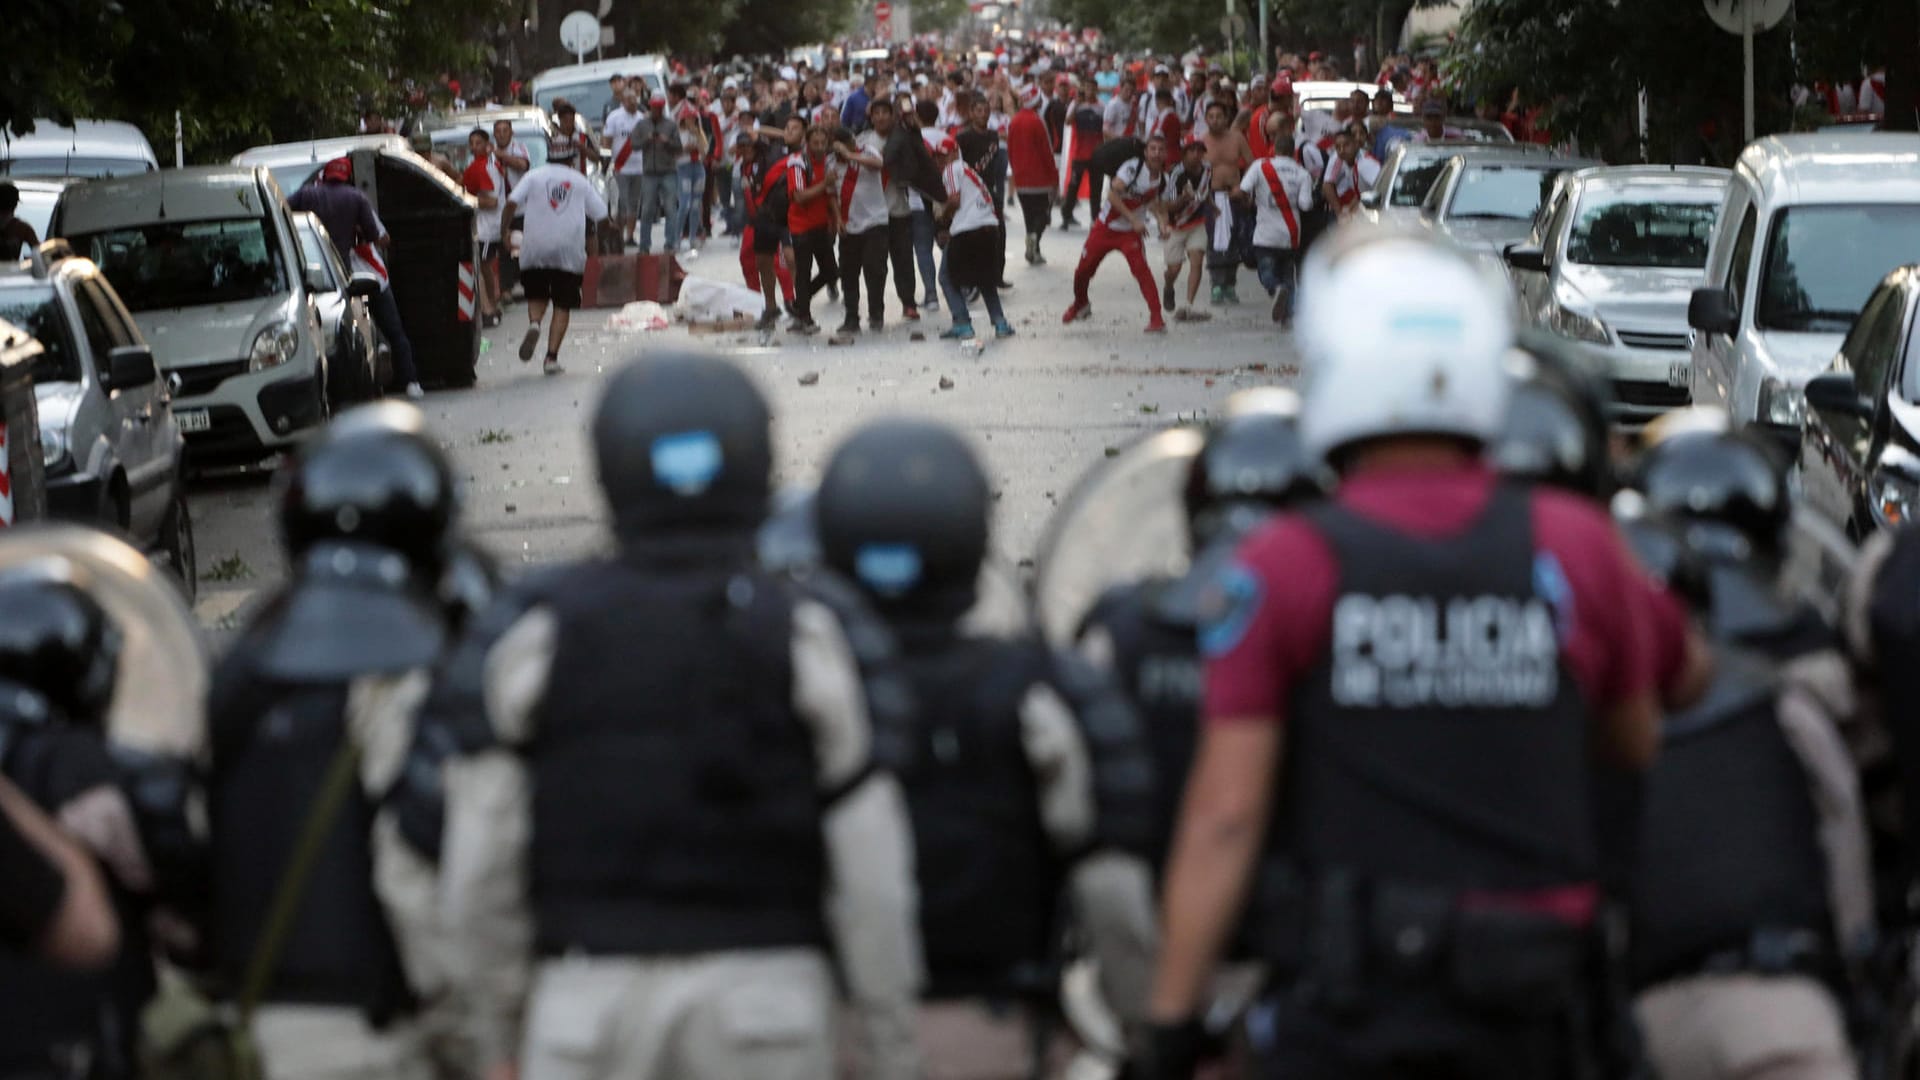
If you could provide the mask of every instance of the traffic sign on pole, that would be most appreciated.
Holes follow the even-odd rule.
[[[1743,113],[1745,140],[1751,143],[1756,135],[1755,102],[1755,70],[1753,35],[1775,27],[1791,9],[1793,0],[1703,0],[1707,13],[1717,26],[1742,38],[1744,73]]]
[[[560,43],[569,51],[575,53],[578,62],[584,63],[584,53],[601,48],[601,25],[594,15],[586,11],[573,11],[561,20],[558,30]]]

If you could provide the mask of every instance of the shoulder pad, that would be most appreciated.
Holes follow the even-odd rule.
[[[860,674],[872,732],[872,765],[877,769],[896,772],[909,765],[914,745],[913,733],[918,721],[918,706],[899,646],[889,626],[871,607],[858,589],[833,572],[816,567],[803,576],[790,579],[796,597],[817,603],[831,611],[841,626]]]
[[[486,661],[495,644],[559,584],[565,569],[536,573],[501,590],[490,605],[475,617],[442,657],[432,687],[420,711],[415,741],[424,738],[446,743],[450,754],[471,754],[495,745],[495,736],[487,722],[484,699]]]
[[[1095,847],[1109,847],[1148,857],[1157,841],[1158,826],[1154,819],[1156,777],[1151,753],[1137,712],[1110,676],[1074,653],[1051,649],[1048,681],[1073,712],[1087,745],[1091,765],[1096,811]]]

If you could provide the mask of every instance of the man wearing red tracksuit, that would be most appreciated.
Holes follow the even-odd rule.
[[[1128,162],[1117,171],[1109,188],[1106,204],[1090,232],[1074,277],[1074,301],[1063,317],[1064,324],[1084,320],[1091,315],[1088,287],[1101,262],[1112,252],[1119,251],[1126,260],[1147,303],[1151,318],[1145,332],[1152,334],[1165,332],[1160,299],[1145,253],[1142,235],[1147,208],[1158,198],[1163,183],[1166,141],[1156,134],[1147,141],[1145,156]]]

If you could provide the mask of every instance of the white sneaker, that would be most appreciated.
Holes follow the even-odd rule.
[[[554,356],[548,356],[543,363],[543,373],[550,376],[564,373],[564,368]]]
[[[423,400],[426,395],[421,385],[417,382],[412,382],[407,385],[405,389],[405,393],[408,399],[416,401]]]

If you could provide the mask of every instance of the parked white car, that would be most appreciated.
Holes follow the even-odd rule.
[[[94,261],[113,283],[163,368],[177,382],[174,411],[195,465],[252,462],[293,444],[329,417],[324,339],[290,211],[271,173],[264,167],[206,166],[79,184],[65,191],[54,213],[53,230]]]
[[[33,132],[15,137],[0,127],[0,175],[11,177],[77,177],[94,178],[126,175],[157,170],[159,164],[150,143],[138,127],[121,121],[76,119],[72,126],[61,125],[50,119],[36,119]]]
[[[1695,403],[1724,405],[1736,424],[1769,424],[1795,439],[1805,414],[1804,383],[1827,368],[1863,304],[1892,269],[1913,262],[1920,251],[1920,136],[1888,132],[1768,136],[1747,147],[1736,163],[1708,257],[1706,281],[1692,296],[1688,321],[1693,330],[1691,390]]]
[[[1630,424],[1644,423],[1663,411],[1690,403],[1687,313],[1692,290],[1704,282],[1708,249],[1731,174],[1725,169],[1642,165],[1581,170],[1562,179],[1528,239],[1505,250],[1524,321],[1577,343],[1612,380],[1615,419]]]

